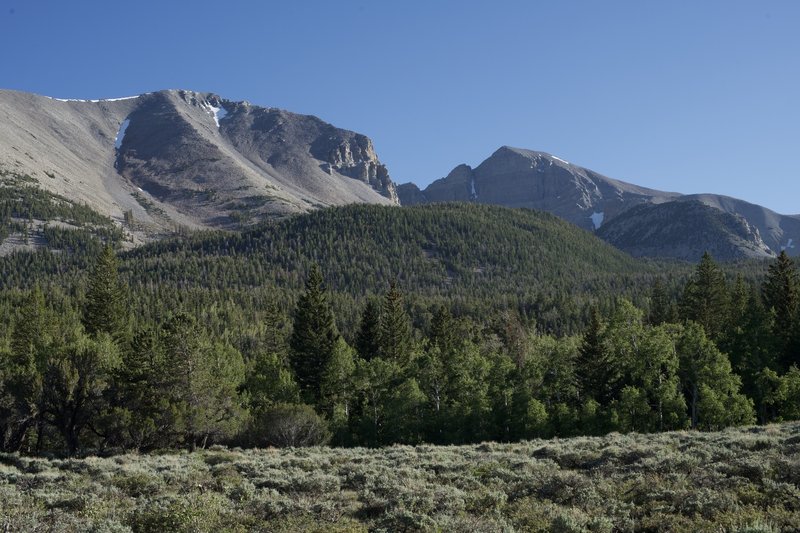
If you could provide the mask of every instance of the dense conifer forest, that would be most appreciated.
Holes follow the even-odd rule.
[[[217,443],[253,446],[452,444],[627,432],[654,432],[689,428],[705,430],[799,418],[800,392],[797,266],[785,254],[768,264],[719,265],[707,254],[698,265],[636,261],[556,217],[532,211],[452,204],[406,209],[360,206],[329,209],[275,223],[241,234],[203,234],[118,253],[94,235],[70,252],[19,253],[0,259],[3,289],[0,298],[0,444],[5,451],[67,454],[205,447]]]

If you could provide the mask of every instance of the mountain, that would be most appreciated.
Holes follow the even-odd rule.
[[[546,153],[503,146],[474,169],[464,164],[457,166],[444,178],[434,181],[424,191],[403,185],[398,190],[402,205],[448,201],[469,201],[513,207],[523,207],[547,211],[589,230],[599,227],[605,219],[610,219],[633,205],[646,202],[662,201],[676,197],[678,193],[667,193],[641,187],[609,178],[585,168],[577,166]]]
[[[716,259],[725,260],[774,257],[774,253],[762,240],[758,231],[743,217],[711,207],[697,200],[667,202],[660,204],[641,204],[633,207],[615,217],[598,229],[597,235],[618,248],[635,256],[666,257],[696,262],[707,250]]]
[[[180,90],[159,91],[128,98],[101,100],[62,100],[7,90],[0,92],[0,171],[7,175],[24,177],[34,185],[69,202],[85,206],[120,223],[139,242],[182,226],[193,228],[241,228],[267,218],[307,211],[319,207],[352,203],[398,204],[394,185],[367,136],[335,127],[315,117],[228,100],[214,94]]]
[[[741,200],[722,195],[706,194],[694,194],[679,197],[678,200],[687,201],[697,201],[721,211],[743,217],[748,223],[758,230],[761,237],[773,253],[777,254],[784,250],[792,256],[800,256],[800,219],[796,216],[782,215],[764,207]]]
[[[774,254],[786,249],[791,255],[800,255],[800,221],[797,216],[781,215],[763,207],[740,200],[713,194],[687,195],[650,189],[610,178],[546,153],[503,146],[475,168],[463,164],[456,167],[446,177],[436,180],[423,190],[412,184],[399,185],[397,189],[402,206],[448,201],[461,201],[545,210],[588,230],[594,231],[633,207],[643,204],[658,204],[677,201],[698,201],[719,211],[744,218]],[[732,256],[748,255],[760,246],[757,238]],[[648,248],[659,256],[666,255],[655,248]],[[663,221],[660,211],[652,222]],[[703,217],[709,223],[715,217]],[[686,241],[686,247],[697,244]]]

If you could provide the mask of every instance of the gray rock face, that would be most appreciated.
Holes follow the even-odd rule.
[[[633,207],[643,204],[658,204],[679,200],[698,201],[719,211],[741,217],[759,233],[760,237],[771,252],[777,253],[784,249],[792,255],[800,255],[800,227],[797,217],[781,215],[760,206],[718,195],[686,195],[649,189],[610,178],[545,153],[503,146],[473,170],[465,165],[459,165],[446,177],[435,181],[423,190],[404,184],[398,188],[401,205],[451,201],[471,201],[513,207],[523,207],[548,211],[590,231],[595,231]]]
[[[635,256],[665,257],[697,262],[706,250],[715,258],[725,260],[774,257],[775,253],[764,243],[757,228],[748,223],[744,217],[725,212],[695,200],[684,200],[653,204],[643,204],[633,207],[605,224],[597,231],[597,235],[613,245]]]
[[[404,187],[400,200],[403,205],[449,201],[470,201],[514,207],[523,207],[548,211],[588,230],[594,230],[604,218],[611,218],[633,205],[649,201],[668,199],[678,195],[648,189],[611,179],[545,153],[503,146],[475,169],[460,164],[446,177],[435,181],[418,194]]]
[[[396,190],[399,201],[402,205],[413,205],[426,203],[426,199],[423,193],[415,183],[406,183],[397,186]]]
[[[41,187],[91,207],[121,222],[125,211],[131,211],[140,231],[138,236],[142,241],[178,225],[199,228],[236,228],[268,218],[325,206],[352,203],[398,204],[397,193],[386,168],[379,160],[368,137],[335,127],[315,117],[226,100],[214,94],[172,89],[125,99],[90,101],[65,101],[14,91],[0,91],[0,168],[34,177]]]

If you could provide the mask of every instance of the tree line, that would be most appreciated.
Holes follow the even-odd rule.
[[[760,286],[739,277],[732,283],[707,253],[676,299],[658,279],[651,287],[646,312],[623,298],[607,309],[588,308],[589,323],[581,334],[555,336],[511,306],[482,319],[452,311],[458,307],[438,304],[426,310],[431,319],[419,321],[419,309],[408,305],[398,284],[392,281],[385,292],[366,299],[355,329],[341,334],[321,268],[313,266],[289,315],[275,302],[262,302],[260,324],[239,324],[235,315],[226,329],[211,332],[201,309],[163,309],[159,319],[144,320],[132,311],[133,295],[121,280],[117,255],[108,246],[94,263],[85,290],[72,295],[33,288],[17,295],[19,306],[0,306],[0,447],[6,451],[67,454],[197,447],[219,442],[247,446],[333,444],[347,446],[377,446],[395,443],[460,443],[634,431],[650,432],[690,428],[703,430],[800,418],[800,347],[798,303],[800,296],[797,268],[784,252],[774,261]]]

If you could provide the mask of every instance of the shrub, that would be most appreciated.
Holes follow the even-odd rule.
[[[253,420],[249,433],[250,438],[256,445],[263,446],[288,447],[305,447],[325,444],[330,438],[330,433],[326,422],[314,410],[311,406],[303,404],[279,404],[267,409],[259,418]]]

